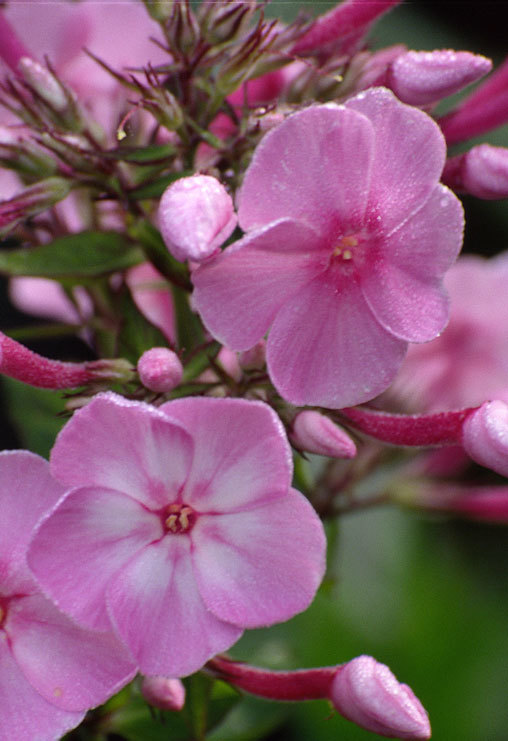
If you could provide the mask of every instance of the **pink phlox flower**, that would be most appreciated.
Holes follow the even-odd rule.
[[[239,196],[239,224],[247,234],[216,258],[193,272],[194,304],[211,334],[235,351],[250,348],[268,332],[267,363],[270,377],[281,395],[292,403],[341,408],[371,399],[391,383],[402,361],[409,342],[424,342],[438,335],[448,319],[448,299],[441,280],[456,257],[462,242],[463,214],[460,202],[439,180],[445,160],[445,142],[435,122],[422,111],[405,105],[385,88],[372,88],[340,105],[312,106],[292,115],[263,138],[247,171]]]
[[[159,28],[140,3],[134,1],[102,3],[86,0],[77,4],[62,2],[47,3],[43,2],[11,3],[3,12],[29,53],[40,62],[47,55],[64,81],[69,83],[102,124],[109,128],[117,123],[117,116],[128,97],[128,92],[120,86],[116,80],[85,54],[85,47],[117,70],[140,67],[148,63],[157,64],[168,61],[168,55],[151,41],[150,37],[160,37]]]
[[[508,402],[508,301],[505,296],[508,282],[508,252],[491,259],[470,255],[461,256],[445,277],[445,285],[451,297],[451,310],[449,324],[440,336],[426,345],[412,345],[389,393],[404,401],[412,411],[438,411],[479,405],[489,399],[500,399]]]
[[[232,645],[246,628],[264,626],[287,619],[308,606],[323,575],[325,540],[321,522],[305,498],[291,487],[292,457],[280,420],[266,404],[237,399],[185,398],[154,407],[109,393],[98,395],[69,421],[58,437],[50,459],[53,474],[70,488],[38,529],[30,547],[29,562],[46,592],[78,622],[96,630],[112,629],[126,643],[143,674],[176,677],[196,672],[208,659]]]
[[[0,738],[24,741],[53,741],[80,723],[87,710],[102,703],[133,677],[135,668],[126,651],[110,632],[98,633],[82,629],[61,613],[41,592],[26,564],[26,548],[34,527],[39,519],[53,507],[64,491],[63,487],[50,477],[48,462],[27,451],[5,451],[0,454],[0,646]]]
[[[9,280],[9,297],[14,306],[25,313],[67,323],[71,325],[77,325],[81,324],[91,317],[93,310],[91,299],[83,288],[79,286],[75,287],[73,291],[75,303],[70,299],[57,281],[42,278],[26,277],[20,277]]]

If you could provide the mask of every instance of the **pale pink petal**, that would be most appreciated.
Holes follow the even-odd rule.
[[[398,339],[410,342],[424,342],[432,339],[443,330],[447,322],[449,313],[449,300],[440,280],[436,279],[421,280],[382,260],[372,264],[362,288],[366,300],[380,324]]]
[[[19,310],[32,315],[45,317],[70,324],[80,324],[81,320],[77,310],[58,282],[42,278],[24,277],[12,278],[9,283],[9,296],[12,302]]]
[[[110,633],[98,633],[82,629],[61,613],[43,595],[34,595],[11,601],[9,612],[8,631],[14,657],[30,684],[49,702],[65,710],[82,711],[101,704],[133,678],[136,668],[125,647]]]
[[[111,585],[108,598],[111,617],[117,631],[132,652],[142,673],[150,675],[163,675],[173,677],[185,676],[199,670],[212,656],[229,648],[241,635],[242,629],[219,620],[206,608],[199,594],[192,568],[189,537],[183,535],[168,535],[162,540],[143,549],[122,571]]]
[[[493,400],[485,403],[465,420],[463,427],[463,447],[473,460],[482,465],[495,471],[503,476],[508,476],[508,404],[500,400]]]
[[[219,618],[250,628],[263,626],[286,620],[309,606],[324,574],[326,543],[322,524],[305,497],[295,490],[290,490],[275,501],[239,513],[200,517],[191,533],[196,577],[200,592],[207,607]]]
[[[121,493],[101,488],[84,488],[72,491],[40,526],[29,548],[28,559],[30,567],[39,581],[44,591],[60,609],[69,614],[82,625],[100,630],[111,629],[105,606],[105,591],[110,581],[131,556],[145,545],[162,536],[163,532],[160,518],[147,510],[138,502]]]
[[[143,263],[130,269],[126,275],[126,281],[136,305],[145,318],[162,331],[170,343],[176,343],[176,323],[174,305],[169,286],[165,281],[162,275],[149,263]]]
[[[66,712],[47,702],[29,683],[13,658],[7,640],[0,640],[0,706],[2,710],[0,714],[0,738],[7,740],[24,741],[54,741],[79,724],[84,716],[84,712]]]
[[[444,186],[438,185],[430,197],[420,209],[397,229],[380,242],[368,265],[363,270],[361,276],[361,287],[365,298],[373,313],[384,328],[400,339],[412,342],[424,342],[432,339],[443,330],[448,318],[448,297],[440,279],[456,257],[461,247],[464,220],[462,207],[459,200]]]
[[[28,451],[2,451],[0,456],[0,576],[3,589],[10,592],[26,592],[34,590],[33,580],[26,566],[25,557],[26,549],[35,525],[42,516],[52,508],[64,492],[63,487],[50,476],[49,466],[46,460]]]
[[[242,350],[250,348],[264,336],[282,304],[322,270],[328,256],[326,246],[315,231],[301,222],[285,219],[246,236],[208,264],[200,267],[191,274],[194,285],[193,303],[210,332],[219,340],[233,349]]]
[[[292,403],[339,408],[367,401],[383,391],[393,379],[406,351],[407,344],[395,338],[383,329],[372,314],[353,279],[334,282],[330,274],[316,279],[284,306],[277,316],[268,339],[267,360],[270,376],[282,396]]]
[[[125,492],[150,508],[161,507],[175,500],[186,478],[192,458],[192,441],[181,427],[171,423],[154,407],[143,403],[130,401],[113,393],[105,393],[97,396],[85,407],[77,412],[60,433],[51,454],[51,471],[57,479],[71,486],[85,486],[96,485]]]
[[[278,219],[287,217],[305,222],[327,237],[333,231],[342,232],[357,229],[364,215],[369,189],[374,142],[374,131],[369,121],[362,115],[332,104],[324,106],[313,106],[293,115],[266,135],[256,150],[246,174],[239,196],[239,223],[244,230],[258,228]]]
[[[464,228],[464,211],[460,200],[445,186],[438,184],[422,207],[398,228],[385,237],[382,244],[382,250],[388,261],[417,278],[425,279],[443,276],[455,260],[461,248]]]
[[[389,91],[383,88],[372,88],[345,102],[346,108],[358,111],[370,119],[375,131],[375,149],[368,209],[372,216],[378,218],[385,232],[390,231],[411,215],[429,196],[439,180],[445,161],[446,147],[444,138],[438,126],[428,115],[417,109],[403,104]]]
[[[169,418],[181,423],[193,438],[195,451],[191,472],[182,494],[183,501],[201,511],[225,512],[238,510],[272,498],[277,494],[286,491],[291,482],[292,472],[292,457],[283,426],[276,414],[265,403],[240,399],[186,398],[169,402],[160,408]]]

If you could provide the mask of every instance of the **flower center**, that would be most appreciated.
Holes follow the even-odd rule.
[[[164,524],[168,532],[168,533],[179,534],[190,532],[196,521],[196,515],[192,508],[184,504],[177,504],[175,503],[168,506],[166,510],[167,515]]]
[[[341,237],[339,241],[333,249],[332,256],[346,262],[351,260],[353,256],[353,248],[357,247],[359,241],[358,237],[351,235]]]

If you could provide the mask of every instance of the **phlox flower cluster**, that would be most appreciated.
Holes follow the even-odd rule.
[[[25,449],[0,453],[0,738],[9,741],[55,741],[80,724],[85,734],[129,736],[134,715],[128,705],[157,708],[144,721],[155,724],[160,713],[179,713],[195,738],[207,738],[220,683],[275,702],[327,700],[338,714],[375,734],[402,739],[430,739],[427,712],[411,689],[375,658],[363,655],[333,666],[285,671],[256,667],[227,655],[246,630],[282,624],[310,607],[326,573],[325,521],[386,502],[484,520],[508,521],[508,486],[491,484],[485,469],[508,476],[508,382],[505,287],[508,278],[506,254],[492,260],[460,255],[465,216],[460,193],[486,199],[508,196],[508,150],[485,143],[456,154],[449,148],[508,120],[506,63],[443,118],[434,106],[490,72],[491,60],[470,52],[409,50],[402,44],[371,52],[366,33],[398,0],[346,0],[315,20],[270,21],[255,1],[158,2],[62,3],[11,3],[0,10],[0,239],[0,272],[8,277],[10,303],[47,323],[40,335],[78,337],[87,361],[48,357],[24,344],[39,330],[0,333],[0,373],[34,388],[56,391],[61,431],[48,443],[49,461]],[[482,467],[478,483],[470,487],[465,476],[471,460]]]

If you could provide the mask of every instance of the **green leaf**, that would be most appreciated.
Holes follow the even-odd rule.
[[[144,258],[141,250],[128,244],[123,236],[114,232],[82,232],[78,234],[63,237],[43,246],[30,249],[0,250],[0,272],[10,276],[28,276],[67,279],[93,278],[128,268],[142,262]]]
[[[109,715],[107,722],[107,730],[120,735],[128,741],[183,741],[193,741],[194,737],[186,722],[182,712],[164,712],[151,709],[142,697],[133,697],[123,708]]]
[[[57,435],[66,420],[56,415],[64,410],[64,401],[61,392],[35,388],[17,381],[4,377],[2,381],[7,412],[22,446],[42,456],[47,458]]]
[[[143,184],[132,190],[129,194],[130,198],[138,200],[153,198],[160,198],[167,186],[179,179],[185,177],[192,175],[192,171],[188,170],[175,173],[167,174],[150,182]]]
[[[136,147],[118,147],[117,149],[103,153],[103,156],[112,159],[149,165],[161,163],[166,161],[176,152],[176,148],[171,144],[167,144],[149,146],[140,148]]]

